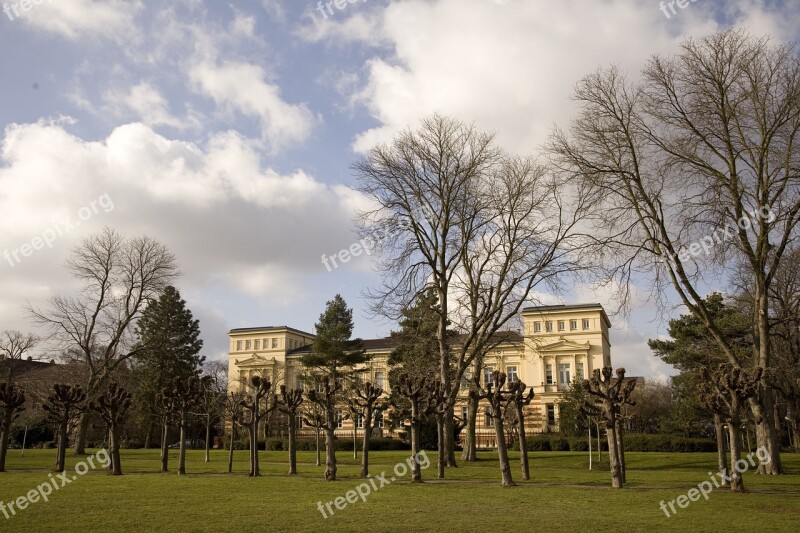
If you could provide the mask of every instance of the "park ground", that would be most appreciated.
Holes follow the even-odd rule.
[[[612,490],[606,462],[588,472],[587,453],[547,452],[531,453],[532,481],[519,481],[518,454],[512,454],[516,488],[501,488],[495,452],[480,452],[478,463],[460,463],[457,469],[447,469],[447,480],[435,480],[435,452],[428,452],[430,467],[423,471],[424,485],[411,485],[408,475],[397,477],[394,468],[407,459],[408,452],[372,452],[371,474],[385,473],[388,484],[359,500],[324,518],[317,506],[345,496],[360,485],[358,462],[347,452],[339,452],[339,481],[326,483],[311,451],[298,453],[298,476],[287,476],[287,452],[261,452],[262,477],[248,478],[247,451],[237,451],[233,474],[227,474],[227,452],[213,451],[210,463],[205,463],[203,451],[189,451],[186,476],[159,473],[159,450],[125,450],[122,461],[125,476],[109,477],[102,468],[86,473],[50,495],[48,502],[39,501],[7,519],[0,513],[0,531],[85,531],[89,532],[188,531],[464,531],[546,530],[565,531],[796,531],[800,520],[800,454],[783,454],[788,475],[771,477],[744,473],[748,494],[733,494],[721,488],[678,511],[668,519],[658,504],[676,499],[709,478],[715,464],[715,453],[628,453],[628,483],[623,490]],[[0,502],[14,501],[48,480],[56,451],[50,450],[9,450],[8,472],[0,474]],[[66,474],[72,477],[81,458],[69,457]],[[171,468],[177,467],[177,451],[171,451]]]

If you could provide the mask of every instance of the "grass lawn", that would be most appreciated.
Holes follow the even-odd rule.
[[[435,531],[542,530],[575,531],[615,530],[632,531],[796,531],[800,522],[800,455],[784,454],[787,476],[767,477],[748,472],[744,475],[749,494],[732,494],[721,487],[683,509],[667,519],[658,502],[673,500],[709,478],[708,472],[715,467],[715,454],[628,453],[628,485],[622,490],[612,490],[606,464],[588,472],[586,453],[548,452],[531,453],[532,482],[519,481],[518,454],[512,455],[516,488],[501,488],[495,452],[481,452],[479,462],[447,470],[447,480],[435,481],[435,452],[427,452],[432,465],[422,473],[427,483],[410,485],[407,475],[399,477],[391,470],[406,459],[407,452],[372,452],[370,472],[398,479],[348,506],[325,519],[316,504],[334,501],[363,482],[351,453],[339,452],[339,481],[328,483],[322,479],[323,468],[314,466],[312,452],[299,452],[299,476],[287,476],[286,452],[261,452],[262,478],[247,478],[247,451],[237,451],[234,474],[227,474],[227,452],[214,450],[211,463],[204,463],[202,451],[190,451],[186,462],[189,475],[159,474],[159,450],[130,450],[123,453],[123,477],[110,477],[101,469],[90,472],[52,493],[48,502],[39,501],[7,519],[0,513],[0,531],[127,531]],[[0,501],[11,502],[48,480],[55,457],[55,450],[28,450],[22,459],[19,450],[9,451],[8,472],[0,474]],[[68,458],[67,475],[72,478],[78,458]],[[170,465],[177,467],[177,450]]]

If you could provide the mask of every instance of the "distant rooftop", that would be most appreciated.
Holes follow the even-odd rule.
[[[589,303],[585,304],[556,305],[536,306],[523,308],[522,313],[541,313],[565,311],[588,309],[596,309],[600,310],[602,315],[605,320],[608,327],[612,326],[603,306],[599,303]]]
[[[229,331],[229,335],[271,331],[279,331],[286,330],[306,336],[315,337],[314,334],[301,330],[287,326],[266,326],[262,327],[236,328]]]

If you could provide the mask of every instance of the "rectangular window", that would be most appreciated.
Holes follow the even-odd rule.
[[[553,371],[552,364],[547,364],[546,367],[546,384],[548,385],[552,385],[553,383]]]
[[[491,409],[487,407],[484,412],[485,417],[484,424],[485,427],[490,428],[494,427],[494,418],[493,420]]]
[[[359,413],[356,418],[356,428],[361,429],[365,428],[364,427],[364,418],[363,414]]]
[[[553,404],[546,404],[547,414],[547,421],[548,425],[555,425],[555,405]]]
[[[375,411],[374,418],[374,426],[378,428],[383,428],[384,426],[384,420],[382,412],[379,408]]]
[[[582,322],[582,326],[583,330],[589,330],[590,328],[590,320],[588,319],[583,319]]]
[[[466,423],[466,422],[468,419],[469,412],[468,407],[464,406],[461,411],[462,418],[462,422]]]
[[[236,350],[238,351],[242,351],[243,342],[240,340],[236,342]]]
[[[302,390],[306,389],[305,388],[305,384],[303,379],[299,377],[296,380],[296,388]]]
[[[246,340],[245,343],[245,348],[246,350],[250,350],[251,348],[251,340]]]
[[[343,426],[343,421],[342,410],[338,408],[335,412],[335,415],[337,423],[337,428],[342,428]]]
[[[541,322],[534,322],[534,332],[537,333],[541,332]]]
[[[552,321],[547,321],[546,324],[546,332],[552,332],[553,330],[553,325]]]
[[[494,368],[489,366],[485,366],[487,367],[484,367],[484,384],[486,385],[493,384],[494,382]]]
[[[517,382],[519,380],[518,376],[517,367],[515,366],[508,366],[506,370],[507,376],[507,380],[509,384]]]
[[[571,382],[570,375],[570,364],[558,364],[559,378],[559,390],[566,390],[569,386]]]
[[[254,348],[255,350],[259,350],[260,348],[260,339],[259,341],[258,339],[254,341]]]
[[[560,319],[557,323],[558,327],[558,331],[565,331],[565,321],[561,320]]]
[[[272,347],[273,349],[278,348],[278,340],[277,338],[273,338],[272,341]]]
[[[584,364],[582,363],[576,363],[576,379],[581,380],[585,379],[584,376]]]
[[[296,419],[295,424],[297,429],[302,429],[303,427],[303,417],[301,416],[296,416]]]
[[[574,320],[570,320],[570,330],[572,331],[576,331],[578,328],[578,321],[573,319]]]
[[[384,374],[381,370],[380,372],[375,372],[375,386],[382,389],[384,388]]]
[[[263,340],[262,345],[264,349],[268,349],[269,345],[268,341],[270,340],[266,338],[264,339]]]
[[[472,372],[470,368],[466,368],[462,376],[461,385],[465,390],[469,390],[471,386],[472,376]]]

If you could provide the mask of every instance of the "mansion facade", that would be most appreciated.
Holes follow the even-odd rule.
[[[522,380],[535,391],[535,397],[527,409],[527,427],[529,433],[558,431],[558,400],[574,379],[581,380],[591,375],[593,370],[611,365],[609,334],[610,322],[601,304],[532,306],[522,311],[522,332],[504,332],[501,342],[495,345],[485,357],[485,367],[480,381],[485,384],[495,370],[506,373],[509,381]],[[300,359],[311,352],[314,334],[285,326],[232,329],[229,333],[230,343],[228,366],[230,392],[238,390],[254,376],[264,376],[277,386],[284,384],[293,388],[303,388],[302,376],[305,371]],[[371,382],[387,391],[391,385],[388,381],[388,358],[397,343],[391,338],[364,340],[364,348],[371,358],[369,362],[356,368],[358,380]],[[478,447],[494,447],[495,434],[486,404],[482,401],[479,407],[476,433]],[[338,432],[342,438],[358,433],[362,421],[341,420]],[[456,405],[456,416],[466,418],[468,385],[463,379],[460,405]],[[380,414],[376,421],[375,436],[396,437],[383,424]]]

